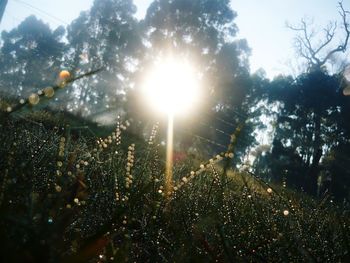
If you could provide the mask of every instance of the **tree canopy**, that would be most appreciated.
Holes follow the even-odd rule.
[[[73,76],[100,68],[104,70],[90,78],[77,81],[57,99],[64,109],[86,118],[108,112],[122,112],[137,120],[141,127],[147,126],[149,119],[143,118],[146,113],[142,97],[138,91],[149,66],[161,57],[175,55],[191,62],[200,78],[203,98],[190,124],[179,124],[179,134],[184,126],[188,126],[191,135],[177,135],[184,148],[193,147],[201,148],[198,142],[204,138],[213,145],[202,148],[211,154],[222,150],[232,139],[231,135],[237,126],[246,123],[237,144],[234,165],[242,169],[249,163],[249,169],[263,175],[267,180],[284,181],[294,187],[315,195],[320,193],[322,182],[331,178],[332,183],[328,191],[339,189],[339,197],[345,197],[349,186],[349,154],[348,150],[350,131],[349,116],[350,102],[344,91],[350,86],[349,79],[343,77],[342,72],[330,73],[324,65],[337,54],[347,50],[349,39],[349,13],[340,2],[339,7],[342,28],[339,45],[334,46],[336,27],[334,23],[325,28],[325,36],[319,43],[315,42],[308,24],[303,19],[300,25],[288,27],[296,32],[296,48],[299,55],[309,63],[309,69],[295,77],[281,76],[268,80],[261,71],[251,74],[249,67],[250,48],[246,40],[237,38],[236,12],[230,8],[230,0],[155,0],[151,3],[143,20],[138,21],[135,17],[136,8],[131,0],[96,0],[90,9],[81,13],[66,29],[59,27],[54,30],[34,16],[27,17],[17,28],[2,32],[0,51],[0,92],[23,97],[56,82],[58,73],[62,69],[68,69]]]

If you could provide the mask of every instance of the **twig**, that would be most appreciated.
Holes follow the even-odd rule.
[[[102,66],[101,68],[82,74],[74,78],[71,78],[64,82],[60,84],[52,86],[53,90],[55,91],[73,82],[82,78],[90,76],[96,74],[104,69]],[[9,114],[13,113],[17,111],[25,106],[29,103],[27,99],[23,104],[19,103],[12,108],[11,112],[7,113]],[[38,94],[39,97],[41,97],[45,96],[43,89],[40,95]]]

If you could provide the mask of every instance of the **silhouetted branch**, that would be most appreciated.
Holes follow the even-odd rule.
[[[310,32],[309,26],[303,18],[299,26],[294,26],[287,23],[287,27],[291,30],[301,32],[296,36],[295,41],[296,41],[295,45],[299,55],[308,61],[311,67],[321,68],[335,53],[341,52],[345,52],[347,48],[349,40],[350,34],[350,26],[347,20],[348,18],[349,11],[345,10],[343,6],[342,2],[339,2],[339,13],[342,19],[342,23],[345,33],[343,42],[333,49],[326,53],[326,54],[322,59],[320,52],[326,49],[334,39],[337,27],[337,22],[330,22],[327,27],[323,28],[324,34],[324,38],[322,42],[317,46],[311,42],[315,35],[313,31]]]
[[[61,86],[67,86],[67,85],[85,77],[91,76],[96,74],[104,69],[102,66],[101,68],[82,74],[76,77],[70,78],[63,82],[59,84],[52,86],[53,90],[55,91],[61,88],[63,87]],[[17,111],[30,103],[28,102],[30,101],[26,100],[22,104],[20,103],[16,104],[9,113],[10,114]],[[39,97],[42,97],[46,95],[42,91],[40,95],[38,94]]]

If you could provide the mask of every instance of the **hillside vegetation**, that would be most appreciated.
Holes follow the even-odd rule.
[[[230,160],[230,153],[222,153],[198,164],[198,157],[191,156],[175,164],[172,191],[165,194],[164,177],[164,147],[158,143],[156,124],[148,140],[137,139],[127,131],[132,122],[120,120],[115,130],[105,138],[96,138],[84,129],[76,130],[69,126],[54,122],[52,115],[49,122],[39,122],[45,113],[20,118],[8,117],[2,119],[0,138],[2,142],[0,167],[1,175],[1,215],[0,219],[1,243],[1,257],[3,262],[200,262],[273,262],[290,261],[332,262],[345,261],[349,256],[350,220],[348,207],[339,208],[326,194],[321,201],[296,193],[283,186],[271,186],[252,174],[225,169],[225,161]]]

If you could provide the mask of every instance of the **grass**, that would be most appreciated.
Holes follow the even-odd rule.
[[[27,116],[25,120],[12,117],[3,118],[0,129],[1,142],[0,179],[1,192],[0,199],[0,224],[1,248],[0,259],[4,262],[297,262],[301,261],[322,262],[345,262],[349,258],[350,222],[348,209],[339,209],[327,195],[321,200],[315,200],[281,186],[269,185],[250,174],[229,169],[225,173],[226,152],[200,163],[190,156],[174,166],[174,187],[171,193],[164,193],[164,147],[158,144],[155,126],[150,139],[143,140],[127,132],[130,123],[122,120],[109,136],[98,139],[86,130],[75,130],[52,117],[43,123],[39,114],[34,117]]]

